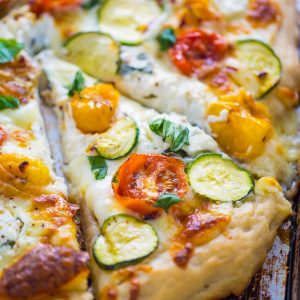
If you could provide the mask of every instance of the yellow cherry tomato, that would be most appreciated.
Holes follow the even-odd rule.
[[[30,158],[20,154],[0,154],[0,165],[15,177],[35,185],[48,185],[52,181],[48,167],[41,161],[37,159]]]
[[[252,97],[243,90],[241,90],[239,94],[220,97],[219,101],[212,103],[208,108],[207,114],[210,127],[220,147],[227,153],[241,159],[253,159],[262,154],[265,145],[272,135],[273,131],[267,108],[262,104],[254,101]]]
[[[112,119],[116,111],[119,99],[119,94],[117,90],[110,84],[97,84],[93,86],[86,88],[72,97],[71,102],[72,112],[74,120],[78,129],[85,133],[100,133],[106,131],[109,127]]]

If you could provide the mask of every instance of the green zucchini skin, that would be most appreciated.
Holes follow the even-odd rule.
[[[267,95],[268,94],[277,86],[280,81],[282,74],[282,64],[280,59],[275,52],[269,45],[264,42],[260,40],[252,39],[243,39],[235,42],[235,48],[237,52],[241,47],[249,45],[256,46],[257,48],[257,53],[262,52],[263,49],[267,54],[268,58],[272,57],[273,61],[273,66],[274,66],[276,70],[273,69],[271,74],[268,74],[268,76],[272,76],[274,79],[272,84],[268,86],[260,92],[257,94],[253,94],[253,95],[256,99],[260,99]]]
[[[128,155],[136,146],[138,144],[139,136],[140,131],[136,123],[132,118],[128,117],[125,117],[121,119],[116,121],[121,123],[123,120],[124,126],[121,130],[127,129],[126,127],[126,123],[132,126],[130,133],[128,130],[127,130],[126,134],[131,134],[131,136],[127,136],[126,139],[124,136],[120,136],[121,141],[122,145],[126,145],[127,141],[131,138],[131,143],[128,144],[126,148],[121,151],[117,153],[110,153],[111,148],[107,147],[107,149],[105,149],[101,148],[101,145],[97,146],[97,142],[95,146],[99,155],[104,158],[110,160],[115,160],[120,159]],[[111,132],[115,125],[113,124],[111,128],[106,132],[102,134],[100,134],[100,138],[102,136],[106,136],[111,137],[116,139],[117,141],[118,136],[116,136],[119,132],[115,133],[115,136],[112,136],[113,133]],[[99,140],[99,143],[101,143],[101,140]]]
[[[195,193],[204,198],[212,201],[221,202],[235,202],[244,200],[246,198],[254,191],[255,183],[254,179],[251,173],[236,164],[230,159],[225,157],[221,154],[217,153],[207,152],[208,153],[203,153],[198,155],[193,161],[188,164],[186,168],[186,172],[188,175],[189,182],[192,189]],[[247,185],[247,192],[245,192],[239,197],[235,199],[229,200],[224,200],[219,198],[217,199],[200,192],[195,186],[193,183],[193,178],[191,178],[191,172],[192,168],[196,166],[198,163],[199,171],[200,172],[201,172],[200,163],[208,158],[209,159],[214,159],[219,162],[224,162],[224,166],[226,162],[226,164],[230,164],[231,167],[242,174],[246,175],[247,182],[245,182],[245,185]]]
[[[112,39],[112,37],[105,33],[98,31],[90,31],[88,32],[80,32],[72,36],[64,42],[64,49],[68,50],[64,57],[68,61],[78,66],[88,75],[98,79],[104,82],[112,82],[117,74],[118,68],[118,63],[120,55],[120,47],[118,43]],[[110,42],[109,48],[105,50],[105,46],[101,48],[95,42],[98,38],[99,43],[103,38],[102,42],[105,40]],[[76,52],[78,47],[82,48],[80,52]],[[91,62],[91,58],[93,59]]]
[[[97,264],[101,269],[109,271],[115,270],[140,263],[142,261],[152,254],[157,248],[159,244],[159,241],[157,233],[153,227],[149,224],[138,219],[130,215],[121,213],[121,214],[113,215],[105,220],[102,227],[101,232],[102,230],[102,235],[100,235],[95,239],[93,247],[93,256]],[[101,254],[99,249],[97,243],[99,239],[103,240],[103,236],[108,235],[107,231],[109,226],[111,222],[115,222],[117,220],[122,220],[128,224],[130,223],[142,226],[147,226],[151,233],[154,244],[142,255],[135,257],[137,258],[132,258],[119,261],[111,264],[105,263],[101,257]],[[145,236],[145,245],[149,240],[150,236]]]
[[[121,38],[116,39],[111,33],[107,32],[107,33],[112,35],[113,38],[118,41],[121,45],[128,46],[138,46],[143,43],[146,38],[145,37],[141,37],[141,39],[133,40],[131,41],[125,38]],[[98,20],[100,31],[102,31],[106,32],[106,30],[101,30],[101,23],[103,23],[103,12],[106,7],[109,3],[110,2],[114,1],[112,0],[104,0],[102,4],[99,6],[97,14],[98,16]],[[163,3],[158,3],[159,9],[160,7],[161,14],[167,13],[168,11],[168,4],[165,0],[161,2]],[[125,0],[129,6],[130,1],[126,0]],[[159,1],[153,0],[147,0],[150,1],[157,2]],[[155,34],[152,35],[155,36]]]

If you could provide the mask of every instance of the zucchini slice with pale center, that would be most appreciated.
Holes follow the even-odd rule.
[[[105,220],[102,229],[102,235],[98,236],[93,246],[93,254],[96,261],[100,268],[107,270],[113,270],[138,263],[155,251],[159,244],[158,236],[154,228],[149,224],[127,214],[117,214],[119,215],[114,215]]]
[[[232,160],[225,158],[220,154],[212,153],[204,153],[206,154],[201,154],[187,167],[187,172],[190,184],[194,192],[201,196],[211,200],[222,202],[232,202],[241,200],[247,196],[254,188],[254,182],[252,176],[248,171],[237,166]]]
[[[233,78],[237,83],[239,85],[243,87],[251,93],[257,99],[262,97],[268,93],[279,81],[281,77],[282,66],[279,58],[270,46],[261,41],[252,39],[242,40],[236,42],[234,50],[235,56],[239,63],[238,70],[231,74]]]
[[[130,45],[137,45],[147,38],[156,34],[156,32],[163,19],[164,13],[163,9],[156,0],[106,0],[103,5],[99,9],[99,28],[101,32],[104,32],[112,36],[115,40],[119,41],[123,44]]]
[[[119,119],[114,123],[110,129],[103,133],[99,135],[96,142],[95,147],[100,156],[107,159],[117,159],[125,156],[131,152],[136,145],[138,141],[139,134],[139,130],[134,120],[127,116],[126,116]]]
[[[97,32],[83,32],[75,35],[66,41],[65,45],[66,50],[65,59],[81,68],[86,73],[102,81],[112,81],[117,73],[119,56],[119,45],[108,35]]]

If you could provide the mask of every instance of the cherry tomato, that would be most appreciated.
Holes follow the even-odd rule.
[[[36,13],[39,14],[45,12],[52,12],[56,11],[67,10],[71,8],[75,8],[79,6],[83,3],[83,0],[29,0],[29,4],[31,5],[31,10]]]
[[[162,209],[154,206],[154,205],[162,193],[172,193],[182,198],[184,197],[187,191],[188,185],[187,177],[184,171],[184,163],[178,159],[159,155],[132,154],[126,162],[120,167],[112,184],[115,196],[118,201],[127,208],[143,215],[153,214],[158,212]]]
[[[189,29],[182,32],[177,38],[177,40],[173,47],[169,49],[169,56],[176,67],[184,74],[191,77],[193,75],[201,79],[205,77],[216,70],[219,61],[221,61],[226,55],[230,49],[229,45],[223,37],[216,33],[208,32],[198,29]]]
[[[100,133],[107,130],[114,115],[118,104],[119,98],[119,94],[117,90],[110,84],[97,84],[93,86],[86,88],[72,97],[71,102],[72,111],[74,120],[78,129],[79,129],[84,133]]]

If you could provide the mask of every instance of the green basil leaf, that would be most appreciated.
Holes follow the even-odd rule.
[[[76,93],[77,93],[83,90],[85,86],[85,81],[83,75],[80,71],[77,71],[75,75],[75,77],[71,86],[69,87],[68,96],[71,97]]]
[[[23,44],[18,43],[16,40],[12,39],[4,39],[0,38],[0,63],[6,63],[14,60],[15,58],[24,47]]]
[[[167,50],[175,44],[176,40],[176,38],[174,30],[171,28],[167,28],[163,30],[162,30],[158,36],[157,39],[160,45],[160,49],[161,51],[165,51]]]
[[[163,208],[167,213],[169,209],[172,205],[177,204],[180,202],[182,202],[182,199],[177,196],[176,194],[168,193],[163,193],[165,194],[161,194],[154,205],[155,207],[159,207]]]
[[[107,174],[107,164],[105,159],[100,156],[89,156],[87,157],[88,159],[91,167],[91,171],[94,173],[95,177],[96,180],[100,180],[105,178]]]
[[[87,0],[82,4],[82,8],[88,10],[94,7],[102,2],[102,0]]]
[[[189,145],[189,130],[187,127],[180,125],[174,123],[168,120],[164,119],[155,119],[149,126],[151,130],[152,131],[163,138],[163,140],[169,143],[170,143],[170,150],[174,152],[176,152],[180,150],[184,145]]]
[[[12,96],[10,96],[0,95],[0,110],[2,110],[10,108],[18,108],[20,104],[20,101],[16,98]]]

